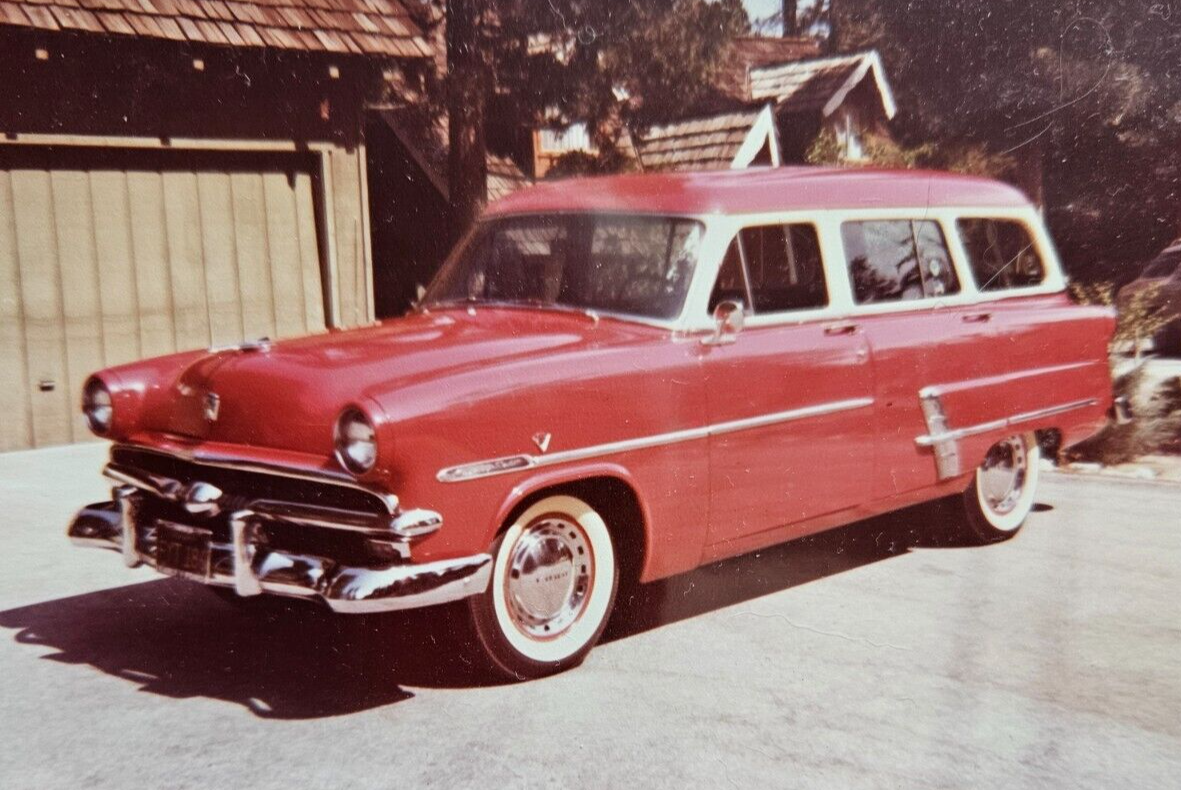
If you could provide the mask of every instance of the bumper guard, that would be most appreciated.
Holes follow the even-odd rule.
[[[486,591],[491,576],[492,558],[488,553],[422,564],[402,563],[373,567],[346,566],[328,557],[289,553],[266,546],[255,537],[259,523],[285,520],[281,513],[245,509],[230,513],[231,543],[209,540],[209,572],[204,574],[182,573],[158,567],[155,559],[156,525],[138,523],[136,512],[139,493],[135,487],[126,484],[113,489],[114,500],[93,504],[78,512],[67,531],[74,545],[102,548],[120,552],[128,568],[148,564],[163,573],[171,573],[212,585],[232,588],[243,597],[269,593],[283,596],[319,599],[336,612],[362,614],[418,608],[459,600]]]

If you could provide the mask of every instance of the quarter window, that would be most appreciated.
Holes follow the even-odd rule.
[[[811,224],[751,226],[740,231],[731,244],[724,259],[710,302],[710,310],[724,300],[740,301],[745,305],[752,305],[754,314],[765,314],[819,308],[829,304],[817,232]]]
[[[860,304],[933,298],[958,293],[960,288],[941,227],[934,221],[901,221],[852,222],[842,223],[842,235],[847,263],[853,283],[855,301]]]
[[[1033,286],[1042,283],[1045,277],[1045,268],[1027,228],[1021,222],[993,219],[959,219],[957,229],[967,254],[974,277],[980,291],[994,291]]]

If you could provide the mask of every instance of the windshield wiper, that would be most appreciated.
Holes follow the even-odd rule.
[[[428,310],[432,308],[442,308],[460,306],[478,306],[512,308],[530,308],[585,315],[597,324],[600,319],[600,312],[593,308],[568,305],[535,297],[514,299],[486,299],[468,296],[470,297],[442,300],[420,306],[419,310]]]

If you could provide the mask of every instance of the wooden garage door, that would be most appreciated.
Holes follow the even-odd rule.
[[[324,313],[310,157],[282,154],[55,148],[0,145],[0,451],[78,441],[89,436],[77,407],[81,385],[93,370],[146,357],[254,338],[292,336],[324,328]]]

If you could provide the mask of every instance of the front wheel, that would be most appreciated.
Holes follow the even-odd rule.
[[[572,496],[558,495],[544,498],[527,508],[493,543],[494,568],[489,590],[468,600],[476,639],[494,669],[510,679],[525,680],[559,672],[580,664],[602,634],[614,604],[619,574],[611,536],[605,521],[589,504]]]
[[[1035,433],[1011,435],[990,448],[982,464],[977,468],[972,483],[963,494],[969,531],[980,543],[992,543],[1010,538],[1020,530],[1033,507],[1040,466],[1040,452]]]

